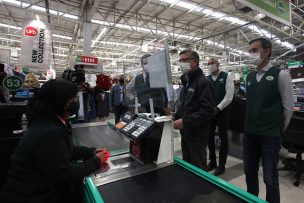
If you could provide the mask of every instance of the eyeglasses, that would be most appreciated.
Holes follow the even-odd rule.
[[[249,49],[248,52],[251,53],[256,53],[260,50],[257,48],[251,48],[253,49]]]
[[[207,65],[210,65],[217,64],[217,62],[208,62]]]
[[[191,58],[184,58],[179,60],[179,62],[182,62],[180,63],[186,62],[192,59],[195,59],[193,57]]]

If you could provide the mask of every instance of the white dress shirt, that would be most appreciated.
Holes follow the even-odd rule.
[[[232,102],[234,93],[234,85],[233,80],[230,74],[228,73],[225,86],[226,93],[223,99],[217,106],[220,110],[223,110],[225,108]],[[218,75],[212,75],[212,80],[215,81],[217,79],[221,71],[218,74]]]
[[[284,117],[284,130],[286,129],[289,123],[292,116],[293,110],[293,98],[294,92],[292,84],[292,81],[289,73],[283,70],[281,70],[279,74],[278,81],[278,90],[280,94],[282,102]],[[257,70],[256,78],[257,82],[261,82],[260,81],[264,75],[273,65],[269,62],[264,68],[258,71]]]

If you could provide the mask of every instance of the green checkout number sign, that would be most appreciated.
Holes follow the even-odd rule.
[[[20,77],[16,76],[10,76],[6,77],[3,81],[3,86],[7,89],[11,91],[15,91],[21,88],[23,84],[23,80]]]

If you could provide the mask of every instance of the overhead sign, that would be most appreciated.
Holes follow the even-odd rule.
[[[22,31],[21,52],[21,59],[20,64],[24,67],[28,67],[43,70],[48,70],[50,66],[51,62],[52,40],[52,35],[50,25],[41,21],[35,20],[30,20],[25,23]]]
[[[20,77],[16,76],[9,76],[5,78],[4,78],[3,82],[3,86],[7,89],[11,91],[15,91],[21,88],[23,84],[23,80]]]
[[[76,59],[76,64],[92,65],[98,65],[98,59],[97,57],[83,56],[77,56]]]
[[[291,26],[291,0],[236,0],[243,4],[256,10],[272,18],[289,26]]]
[[[288,67],[290,68],[294,68],[303,67],[304,66],[304,62],[300,61],[294,61],[290,60],[292,61],[288,61]]]

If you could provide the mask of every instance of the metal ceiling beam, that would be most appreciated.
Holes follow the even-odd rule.
[[[117,23],[119,23],[122,18],[136,5],[139,0],[134,0],[130,6],[125,10],[124,11],[118,18],[114,23],[114,27]],[[110,30],[109,28],[101,38],[100,41],[102,41],[106,36],[113,28],[110,28]]]

